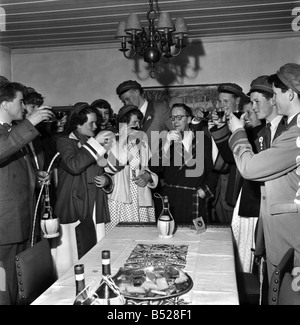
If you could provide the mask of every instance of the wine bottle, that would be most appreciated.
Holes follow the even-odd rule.
[[[50,200],[49,185],[45,184],[45,196],[44,209],[44,213],[42,217],[42,219],[46,219],[45,220],[53,218],[52,217],[52,208],[50,204]]]
[[[159,237],[164,239],[168,239],[173,237],[173,235],[175,227],[175,222],[173,217],[169,209],[169,204],[168,197],[164,195],[163,200],[163,208],[157,222],[157,226],[159,234]]]
[[[75,279],[76,287],[76,298],[74,302],[74,305],[90,305],[92,301],[91,300],[88,296],[87,289],[85,285],[84,265],[83,264],[79,264],[74,266]]]
[[[97,290],[96,289],[97,301],[98,303],[104,305],[123,305],[124,303],[124,299],[122,295],[120,293],[111,276],[110,252],[109,250],[108,250],[103,250],[102,253],[102,275],[103,277]]]
[[[54,238],[59,236],[59,219],[54,216],[52,206],[51,208],[50,202],[49,185],[45,184],[45,193],[44,212],[40,221],[41,228],[43,232],[43,237],[46,238]]]

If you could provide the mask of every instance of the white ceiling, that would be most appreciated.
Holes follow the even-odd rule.
[[[0,44],[13,50],[49,47],[74,46],[86,46],[93,45],[108,47],[118,46],[119,41],[115,39],[115,34],[118,23],[122,20],[126,20],[129,13],[138,13],[143,26],[147,27],[146,14],[149,9],[149,1],[143,0],[0,0],[0,7],[5,10],[6,24],[6,31],[0,32]],[[180,16],[184,17],[189,29],[188,42],[194,39],[225,38],[239,38],[260,37],[264,35],[276,36],[295,35],[291,27],[293,19],[292,10],[296,7],[300,7],[300,1],[276,0],[159,0],[158,6],[161,11],[168,11],[173,19]]]

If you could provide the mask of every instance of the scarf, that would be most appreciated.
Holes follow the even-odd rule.
[[[80,134],[78,131],[79,130],[77,130],[73,131],[74,134],[79,141],[81,145],[83,145],[88,141],[89,137],[85,135]]]

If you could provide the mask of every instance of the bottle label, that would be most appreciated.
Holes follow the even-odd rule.
[[[105,265],[109,265],[110,263],[110,259],[102,259],[102,264]]]
[[[84,274],[75,274],[75,280],[78,281],[84,280]]]

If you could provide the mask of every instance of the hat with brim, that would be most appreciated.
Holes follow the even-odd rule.
[[[86,102],[77,102],[76,105],[75,103],[71,109],[69,118],[71,118],[71,116],[78,115],[82,110],[86,108],[90,108],[90,105]]]
[[[231,93],[237,95],[239,97],[243,97],[246,95],[243,92],[242,88],[236,84],[232,83],[225,83],[227,84],[222,84],[217,88],[218,93],[224,92],[227,93]]]
[[[258,77],[252,81],[250,86],[250,90],[247,94],[248,96],[253,92],[258,91],[258,92],[262,91],[267,92],[271,94],[274,94],[273,90],[272,85],[268,80],[269,76],[268,75],[264,75]]]
[[[288,87],[297,93],[300,94],[300,66],[299,64],[291,63],[287,63],[278,70],[277,73],[278,78]]]
[[[130,112],[135,111],[140,109],[137,106],[129,104],[130,105],[124,105],[119,111],[117,115],[117,122],[120,123],[120,121],[124,116]]]
[[[119,97],[123,94],[131,89],[140,89],[138,90],[142,91],[142,87],[137,81],[131,80],[129,80],[122,83],[117,87],[116,92]]]

